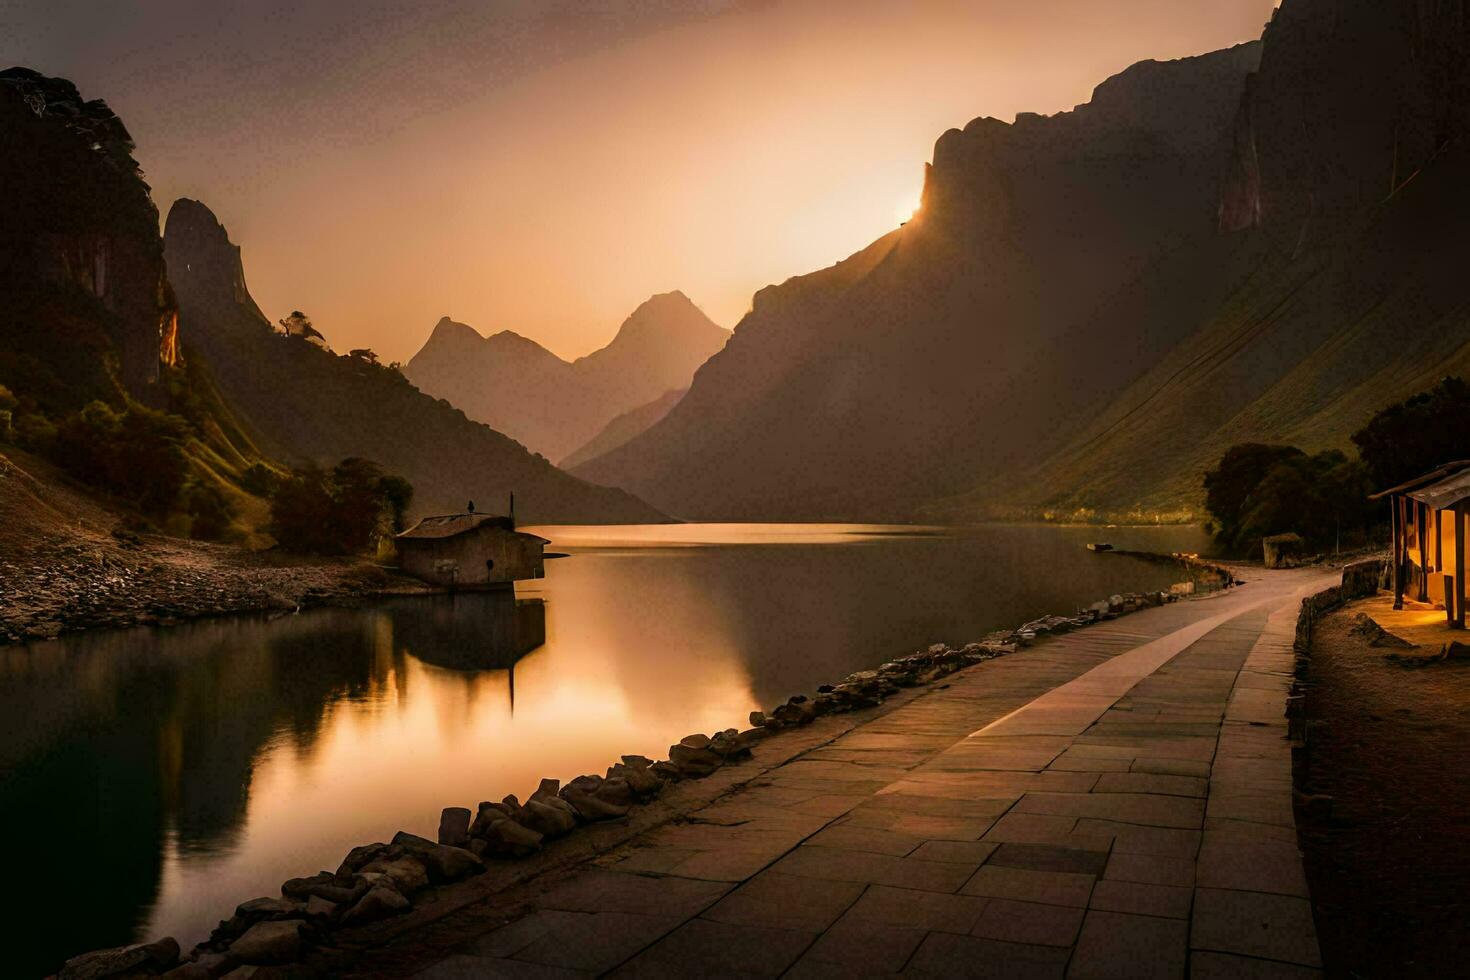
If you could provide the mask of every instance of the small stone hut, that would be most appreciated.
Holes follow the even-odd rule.
[[[508,585],[520,580],[544,577],[544,549],[548,539],[516,530],[513,518],[480,513],[464,513],[425,518],[396,537],[401,570],[433,584],[454,587],[484,587]]]

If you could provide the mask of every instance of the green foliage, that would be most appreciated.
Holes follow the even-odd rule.
[[[262,462],[257,461],[253,463],[242,473],[239,482],[243,490],[256,496],[269,498],[274,495],[281,482],[281,478],[276,470]]]
[[[298,470],[280,484],[271,501],[272,533],[288,550],[326,554],[348,554],[364,552],[374,540],[398,527],[413,491],[411,485],[401,478],[384,474],[378,464],[359,458],[348,458],[328,472],[314,466]]]
[[[1355,541],[1366,535],[1374,512],[1367,498],[1373,488],[1365,465],[1334,449],[1310,456],[1293,447],[1246,444],[1233,447],[1226,452],[1219,466],[1205,475],[1207,502],[1220,546],[1232,554],[1253,554],[1265,536],[1294,532],[1301,535],[1311,547],[1324,549],[1342,541]]]
[[[55,426],[43,415],[36,413],[24,413],[13,418],[13,433],[15,443],[25,449],[42,454],[49,453],[55,441],[57,431]]]
[[[121,412],[97,400],[65,419],[57,428],[51,453],[57,462],[81,480],[121,498],[151,516],[163,516],[176,506],[188,472],[188,461],[184,446],[188,433],[187,423],[181,418],[129,403]]]
[[[404,530],[406,512],[412,501],[414,493],[413,485],[404,478],[393,475],[385,475],[379,480],[378,487],[391,512],[391,526],[394,533]]]
[[[1294,447],[1250,443],[1233,446],[1226,451],[1217,468],[1206,473],[1204,479],[1206,494],[1205,505],[1217,535],[1223,541],[1235,541],[1246,501],[1273,466],[1286,459],[1304,454]]]
[[[7,387],[0,383],[0,442],[10,442],[14,439],[13,422],[14,409],[18,406],[19,402]]]
[[[220,489],[212,484],[192,480],[185,493],[185,508],[191,519],[189,536],[209,540],[219,540],[230,530],[235,513],[233,505]]]
[[[1447,377],[1433,388],[1380,411],[1352,437],[1375,485],[1381,490],[1394,486],[1431,471],[1444,464],[1470,457],[1470,387],[1461,377]]]

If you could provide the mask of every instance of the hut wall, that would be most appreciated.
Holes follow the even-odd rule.
[[[491,527],[484,527],[463,534],[439,539],[408,539],[400,541],[401,567],[407,573],[437,584],[465,586],[508,584],[518,580],[544,577],[543,545],[533,538]]]

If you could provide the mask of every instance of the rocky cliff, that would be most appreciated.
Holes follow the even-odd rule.
[[[176,360],[176,310],[164,269],[157,213],[132,155],[133,144],[124,125],[102,100],[84,101],[73,83],[23,68],[0,70],[0,183],[4,196],[4,215],[0,222],[0,293],[5,296],[7,326],[0,340],[0,381],[49,409],[64,410],[124,388],[135,399],[157,404],[165,397],[158,384],[160,366]]]
[[[424,346],[405,366],[404,374],[425,392],[447,399],[471,417],[508,434],[550,458],[559,460],[588,442],[615,417],[643,405],[672,390],[686,388],[698,367],[725,344],[730,332],[714,324],[683,294],[677,291],[651,297],[630,315],[607,346],[570,364],[529,339],[507,330],[484,338],[471,327],[443,317]]]
[[[1234,150],[1221,195],[1222,240],[1248,256],[1244,275],[1210,277],[1220,299],[1198,309],[1185,339],[1113,397],[1096,402],[1049,451],[1002,475],[980,474],[972,491],[930,509],[931,516],[962,517],[1001,513],[1115,518],[1201,517],[1201,476],[1232,443],[1290,442],[1310,451],[1338,447],[1378,409],[1432,385],[1442,375],[1470,372],[1470,320],[1463,281],[1464,258],[1470,251],[1470,148],[1466,139],[1470,98],[1470,15],[1460,3],[1285,0],[1266,32],[1260,72],[1249,80],[1231,131]],[[1127,297],[1134,330],[1157,329],[1175,313],[1151,291],[1135,287]]]
[[[1244,79],[1257,67],[1261,46],[1252,44],[1198,58],[1138,65],[1099,86],[1091,102],[1053,118],[1022,114],[1011,124],[984,117],[939,138],[916,219],[836,267],[761,291],[728,345],[699,371],[689,393],[665,419],[630,443],[576,470],[589,478],[618,482],[680,516],[711,518],[901,518],[912,516],[928,499],[972,485],[975,474],[1031,456],[1074,413],[1160,358],[1192,324],[1183,322],[1140,334],[1109,322],[1113,344],[1060,344],[1079,321],[1098,316],[1127,319],[1115,299],[1126,283],[1149,278],[1189,285],[1237,261],[1231,254],[1208,254],[1217,224],[1220,179],[1230,159],[1229,127],[1238,110]],[[1194,302],[1194,286],[1170,285],[1181,306]],[[1038,384],[1043,375],[1066,382]]]
[[[663,520],[663,515],[627,493],[573,478],[501,433],[467,418],[461,411],[418,390],[396,371],[361,358],[337,355],[298,338],[276,334],[247,292],[239,250],[211,211],[198,201],[180,200],[170,210],[165,231],[167,265],[179,299],[181,341],[208,364],[222,393],[258,434],[263,447],[285,461],[329,463],[353,456],[370,458],[415,484],[415,513],[458,511],[470,499],[489,510],[516,493],[518,516],[527,523],[625,523]]]

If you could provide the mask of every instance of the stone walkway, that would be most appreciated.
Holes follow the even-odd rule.
[[[1299,597],[1333,582],[1320,572],[1268,573],[1230,593],[1146,611],[1058,638],[952,676],[951,682],[801,754],[680,821],[667,823],[559,878],[504,898],[505,911],[479,934],[467,933],[413,975],[429,980],[479,977],[694,976],[1198,977],[1311,977],[1321,965],[1294,831],[1290,753],[1283,713],[1293,664],[1291,646]]]

